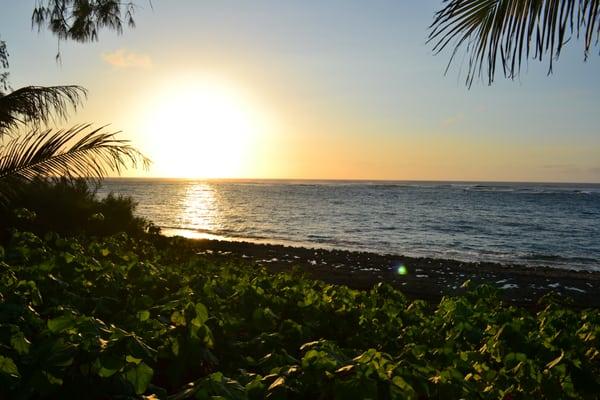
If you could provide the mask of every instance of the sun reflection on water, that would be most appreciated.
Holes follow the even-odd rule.
[[[219,207],[218,194],[214,188],[208,183],[204,182],[192,183],[187,187],[182,199],[182,205],[178,217],[178,224],[189,228],[180,232],[172,232],[183,236],[198,238],[214,238],[210,233],[220,230],[220,222],[217,216],[219,215]]]

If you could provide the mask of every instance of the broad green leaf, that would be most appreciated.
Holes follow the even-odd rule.
[[[179,341],[177,338],[173,338],[172,341],[171,346],[171,350],[174,355],[178,357],[180,349],[179,345]]]
[[[140,358],[136,358],[130,355],[127,355],[126,358],[126,360],[128,363],[141,364],[139,363],[143,360]]]
[[[148,320],[150,316],[150,312],[147,310],[141,310],[143,311],[139,311],[137,314],[138,319],[143,322],[144,321]]]
[[[396,376],[392,378],[392,383],[397,386],[401,389],[405,391],[413,392],[414,390],[411,385],[408,384],[403,378],[399,376]]]
[[[10,340],[11,345],[15,350],[19,354],[23,355],[29,353],[29,349],[31,342],[26,338],[22,332],[18,332],[14,334],[13,334]]]
[[[224,376],[225,375],[221,372],[215,372],[209,376],[209,380],[210,379],[215,382],[220,382],[223,380]]]
[[[206,307],[201,303],[196,303],[195,306],[196,316],[193,321],[194,324],[203,325],[208,319],[208,311]]]
[[[73,262],[75,258],[76,257],[72,254],[68,252],[64,252],[63,254],[63,258],[66,263],[69,264]]]
[[[46,371],[43,372],[43,373],[47,379],[50,385],[60,386],[63,384],[63,380],[50,373]]]
[[[170,318],[171,322],[176,325],[181,326],[185,326],[186,324],[185,316],[180,312],[178,311],[174,311],[176,312],[173,312]]]
[[[144,363],[143,362],[130,369],[125,373],[125,377],[133,386],[136,394],[140,395],[144,393],[151,381],[153,374],[153,369]]]
[[[207,347],[212,348],[213,344],[214,344],[212,332],[208,326],[204,325],[198,326],[194,324],[191,328],[190,332],[192,337],[197,338],[201,340],[205,343]]]
[[[11,358],[5,357],[0,355],[0,372],[6,375],[8,375],[14,377],[20,377],[20,375],[17,367],[14,362]]]
[[[98,374],[100,377],[107,378],[112,376],[123,368],[124,364],[122,357],[120,357],[109,355],[105,355],[98,359],[96,363],[98,367]]]
[[[107,378],[113,375],[120,370],[118,369],[114,369],[103,367],[101,367],[98,371],[98,375],[103,378]]]
[[[65,315],[52,319],[48,320],[47,325],[49,330],[54,333],[58,333],[71,328],[75,327],[76,320],[72,314],[65,314]]]

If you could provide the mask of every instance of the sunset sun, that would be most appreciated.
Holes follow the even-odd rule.
[[[255,106],[237,90],[227,85],[208,81],[172,88],[160,96],[145,119],[149,153],[163,176],[195,178],[225,178],[239,175],[253,148],[259,139],[264,123]]]

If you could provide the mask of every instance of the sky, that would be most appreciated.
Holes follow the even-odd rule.
[[[277,0],[234,1],[154,0],[152,9],[144,0],[138,0],[137,27],[120,35],[103,30],[98,43],[60,43],[61,63],[55,61],[59,42],[49,32],[32,30],[30,19],[34,1],[1,0],[0,39],[6,41],[10,55],[11,86],[77,84],[90,90],[85,106],[62,125],[93,122],[119,132],[154,161],[149,171],[129,170],[125,176],[237,178],[505,181],[600,182],[600,78],[597,73],[600,61],[597,51],[584,63],[581,42],[570,43],[554,67],[554,73],[547,77],[547,65],[531,61],[518,80],[510,81],[498,76],[492,87],[480,81],[467,90],[458,62],[444,75],[449,54],[434,55],[426,40],[429,26],[442,1],[352,0],[291,1]]]

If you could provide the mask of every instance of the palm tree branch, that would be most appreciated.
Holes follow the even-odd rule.
[[[11,140],[4,146],[0,162],[0,180],[11,178],[17,178],[31,181],[38,177],[57,177],[64,176],[70,179],[81,178],[97,181],[111,172],[119,173],[126,167],[136,167],[139,163],[146,169],[151,161],[136,149],[129,145],[129,141],[115,138],[116,132],[105,132],[104,127],[93,128],[88,124],[74,126],[69,129],[52,132],[51,130],[41,131],[34,130],[26,135]]]
[[[554,61],[560,56],[562,48],[574,37],[583,37],[584,59],[588,57],[591,48],[598,45],[600,34],[600,0],[444,0],[444,7],[435,13],[428,37],[428,43],[432,44],[434,53],[437,54],[452,46],[449,67],[461,49],[466,53],[468,62],[467,85],[471,85],[474,78],[486,74],[488,83],[493,82],[497,65],[501,64],[505,76],[512,79],[519,75],[524,61],[530,58],[540,61],[548,58],[548,73],[552,72]]]
[[[21,88],[7,94],[0,93],[0,136],[20,124],[31,124],[38,128],[41,125],[66,119],[71,108],[75,111],[87,94],[86,90],[79,86],[68,85],[70,86],[55,86],[51,87],[29,86]]]

